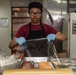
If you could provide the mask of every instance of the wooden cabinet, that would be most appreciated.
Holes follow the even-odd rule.
[[[26,23],[30,22],[30,20],[28,12],[28,8],[26,7],[12,7],[12,29],[11,27],[12,31],[12,39],[14,37],[19,28],[23,25],[28,24]]]

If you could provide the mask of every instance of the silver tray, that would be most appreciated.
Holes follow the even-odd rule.
[[[61,58],[59,59],[60,61],[62,66],[59,68],[70,68],[76,70],[76,58]],[[33,61],[34,63],[34,67],[37,68],[39,64],[39,62],[47,62],[48,61],[48,57],[26,57],[25,56],[24,61]],[[55,61],[57,61],[57,59],[52,59]]]
[[[47,61],[47,57],[26,57],[25,56],[24,61],[28,61],[39,62],[46,62]]]

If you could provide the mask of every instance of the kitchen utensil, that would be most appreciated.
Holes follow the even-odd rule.
[[[58,61],[61,66],[61,63],[57,55],[57,52],[54,44],[51,42],[52,45],[54,49],[53,48],[54,54],[55,55],[57,60],[58,60]]]
[[[30,41],[37,41],[42,40],[46,40],[46,38],[37,38],[39,39],[34,39],[26,40],[27,42]]]
[[[50,61],[54,67],[54,68],[58,68],[59,67],[55,64],[53,59],[52,56],[54,54],[59,64],[61,65],[60,60],[58,58],[57,54],[56,49],[53,43],[50,41],[51,42],[46,42],[48,45],[47,44],[48,48],[47,46],[48,52],[48,61]],[[33,42],[31,41],[36,41],[47,40],[46,38],[38,38],[40,39],[35,39],[27,40],[27,42],[29,41]]]
[[[31,55],[28,49],[25,50],[29,58],[30,56],[31,58]],[[33,65],[33,61],[30,61],[32,65]]]
[[[49,42],[48,43],[48,61],[51,61],[52,65],[53,63],[54,68],[60,68],[54,63],[55,61],[53,59],[52,55],[54,54],[57,60],[60,65],[61,66],[62,66],[60,61],[57,55],[56,49],[53,43],[51,41]]]
[[[24,47],[21,45],[19,45],[16,52],[15,56],[18,58],[20,54],[21,51],[24,51]],[[24,57],[25,53],[22,58],[18,61],[18,65],[15,67],[20,68],[21,68],[22,65],[24,60]]]
[[[38,39],[34,39],[26,40],[28,50],[30,51],[32,57],[45,57],[46,56],[47,57],[48,56],[47,51],[47,42],[46,38],[40,38]],[[26,54],[26,56],[27,56],[27,55]]]
[[[27,44],[24,43],[23,46],[24,46],[24,50],[29,58],[30,56],[31,58],[31,53],[30,52],[27,48]],[[33,61],[30,61],[32,65],[33,65]]]
[[[16,52],[16,57],[20,56],[19,55],[19,52],[24,52],[24,55],[19,62],[17,66],[19,68],[21,68],[24,61],[25,53],[26,53],[28,57],[31,57],[31,55],[28,49],[27,50],[27,45],[28,44],[24,43],[23,44],[18,46],[18,48]],[[33,64],[32,60],[31,62],[30,60],[31,64]]]

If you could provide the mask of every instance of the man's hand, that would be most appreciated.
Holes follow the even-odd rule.
[[[16,42],[20,45],[23,45],[21,44],[26,43],[26,39],[23,37],[19,37],[21,38],[16,38]]]
[[[48,41],[55,40],[56,36],[55,34],[49,34],[47,37],[47,39]]]

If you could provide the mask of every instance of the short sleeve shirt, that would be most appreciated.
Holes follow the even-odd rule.
[[[22,36],[26,38],[27,38],[27,37],[29,33],[30,23],[27,24],[22,26],[21,26],[17,32],[15,36],[15,37],[19,38],[17,37],[22,37]],[[55,28],[50,25],[43,23],[42,24],[42,25],[44,29],[46,36],[51,33],[56,34],[58,32]],[[42,30],[41,25],[32,25],[31,28],[32,31]]]

